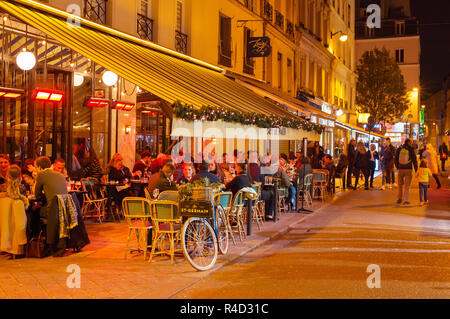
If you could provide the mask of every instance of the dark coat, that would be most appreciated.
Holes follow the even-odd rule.
[[[128,167],[123,166],[120,170],[118,170],[114,167],[109,167],[109,172],[108,177],[110,181],[119,181],[117,182],[122,183],[126,180],[125,179],[131,180],[132,179],[132,175]]]
[[[148,189],[150,193],[151,194],[152,194],[154,189],[158,189],[160,193],[164,191],[173,190],[177,190],[177,188],[174,182],[169,179],[168,179],[161,171],[155,174],[154,174],[150,177]]]
[[[220,183],[220,181],[219,177],[208,171],[204,170],[205,171],[201,171],[192,178],[191,182],[199,179],[206,178],[211,182],[209,183]]]
[[[356,154],[355,161],[355,167],[359,169],[367,169],[369,168],[370,154],[369,152],[366,152],[363,154],[358,151]]]
[[[391,143],[388,147],[383,148],[382,153],[383,161],[382,159],[383,165],[383,167],[386,169],[393,169],[395,156],[396,152],[394,147]]]
[[[250,180],[247,174],[239,174],[229,183],[226,185],[226,189],[232,192],[234,196],[239,190],[240,190],[245,187],[250,187]]]
[[[349,144],[347,150],[347,163],[349,167],[353,167],[355,165],[356,151],[355,146],[354,146],[351,144]]]

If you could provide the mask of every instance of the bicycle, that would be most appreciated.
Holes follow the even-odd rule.
[[[180,202],[180,212],[182,217],[188,217],[183,226],[181,232],[181,239],[183,254],[190,264],[196,269],[200,271],[205,271],[211,269],[216,263],[219,250],[221,254],[226,254],[228,250],[228,236],[227,221],[225,211],[220,204],[214,204],[209,201],[198,201],[188,200]]]

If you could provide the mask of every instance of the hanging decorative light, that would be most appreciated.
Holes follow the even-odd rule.
[[[26,30],[25,47],[24,47],[22,52],[20,52],[16,58],[16,62],[18,66],[21,70],[27,71],[33,69],[36,64],[36,59],[35,55],[31,52],[27,51],[26,45],[28,41],[27,27],[26,25]]]
[[[33,69],[36,64],[36,58],[34,54],[25,50],[19,53],[16,59],[16,62],[18,66],[21,70],[27,71]]]
[[[103,82],[108,86],[112,86],[116,84],[118,80],[118,75],[111,71],[105,71],[102,77]]]
[[[82,74],[78,73],[74,73],[73,76],[73,82],[75,87],[78,87],[82,85],[84,81],[84,76]]]

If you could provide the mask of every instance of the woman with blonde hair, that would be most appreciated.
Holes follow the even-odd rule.
[[[11,254],[11,258],[15,258],[16,255],[23,255],[24,251],[24,246],[27,242],[26,230],[27,226],[27,219],[25,210],[29,207],[29,202],[27,198],[21,194],[20,190],[21,176],[21,171],[20,167],[16,165],[13,165],[8,168],[6,179],[6,193],[2,193],[0,197],[0,251],[4,251]]]
[[[369,166],[370,156],[369,152],[367,152],[366,148],[363,142],[359,141],[357,145],[357,150],[355,158],[356,178],[355,185],[353,188],[355,191],[358,185],[360,174],[363,173],[364,177],[365,185],[365,189],[368,190],[369,188],[369,183],[368,185],[369,179],[369,171],[370,173]]]
[[[437,184],[437,189],[441,189],[441,184],[438,176],[439,172],[438,155],[435,149],[432,145],[431,143],[428,143],[425,150],[422,155],[427,161],[428,165],[428,167],[431,171],[432,175],[435,180]]]

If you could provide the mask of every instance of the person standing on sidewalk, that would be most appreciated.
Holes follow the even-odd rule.
[[[391,183],[394,166],[395,149],[391,143],[390,137],[386,139],[386,144],[383,150],[382,151],[382,155],[381,160],[385,171],[386,183],[386,188],[391,189],[392,189],[392,185]]]
[[[352,176],[354,169],[355,160],[356,152],[355,148],[356,146],[356,141],[355,139],[351,139],[348,145],[347,150],[347,161],[348,165],[347,170],[347,188],[352,188]]]
[[[370,145],[370,149],[369,170],[370,188],[373,188],[373,183],[375,170],[376,164],[376,160],[379,160],[379,155],[374,144],[372,144]]]
[[[445,142],[446,141],[443,141],[441,146],[439,147],[439,151],[441,163],[442,168],[441,169],[443,172],[446,171],[445,168],[445,163],[448,157],[448,148]]]
[[[417,160],[412,144],[411,139],[407,138],[402,146],[397,149],[395,156],[395,164],[398,170],[398,198],[397,202],[398,204],[402,203],[406,205],[411,204],[408,200],[409,192],[410,185],[412,180],[412,172],[413,166],[415,171],[419,170],[418,169]]]
[[[417,178],[419,183],[420,201],[420,205],[428,204],[428,200],[427,193],[429,185],[429,181],[432,174],[429,168],[428,169],[428,164],[426,159],[422,159],[420,163],[420,166],[416,174],[416,178]]]
[[[357,151],[355,159],[356,177],[355,185],[352,189],[356,190],[358,185],[360,174],[363,173],[365,182],[365,189],[368,190],[369,188],[369,168],[370,154],[366,150],[364,143],[360,141],[357,146]]]
[[[423,153],[423,157],[427,160],[428,164],[429,167],[432,173],[432,175],[435,180],[437,184],[437,189],[441,189],[441,184],[438,176],[439,172],[438,156],[435,149],[434,148],[431,143],[426,144],[426,149]]]

